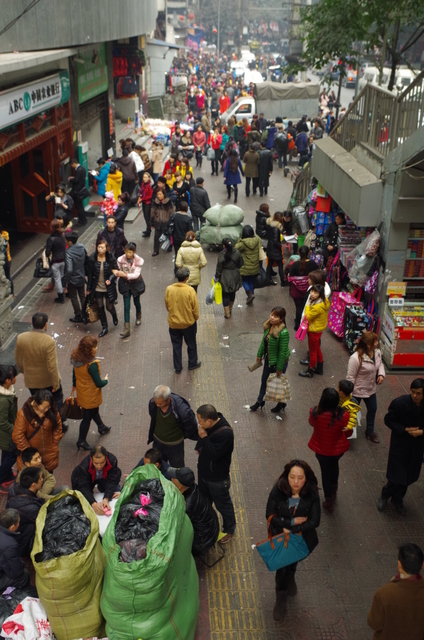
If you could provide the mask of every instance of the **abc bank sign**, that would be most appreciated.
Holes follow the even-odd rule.
[[[70,96],[69,79],[67,72],[60,72],[29,84],[20,86],[0,92],[0,130],[4,129],[64,102],[68,101]]]

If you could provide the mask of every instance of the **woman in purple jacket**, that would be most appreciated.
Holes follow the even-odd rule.
[[[240,159],[236,151],[233,149],[230,153],[229,157],[226,161],[224,167],[224,182],[227,188],[228,198],[229,200],[231,197],[231,187],[234,186],[234,203],[237,203],[238,193],[238,185],[242,183],[240,172],[244,178],[244,173]]]

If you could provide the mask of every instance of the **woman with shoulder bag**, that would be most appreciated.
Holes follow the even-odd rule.
[[[252,225],[245,225],[242,232],[242,236],[235,246],[235,250],[239,251],[242,255],[244,263],[240,270],[242,278],[242,284],[247,296],[246,304],[251,305],[255,297],[254,292],[254,279],[260,272],[260,250],[262,247],[261,239],[255,233]]]
[[[99,408],[102,403],[102,393],[101,389],[108,384],[108,374],[102,380],[99,362],[96,358],[97,348],[97,339],[91,336],[85,336],[80,342],[77,348],[72,352],[71,359],[71,363],[73,366],[73,378],[72,391],[76,392],[78,405],[83,409],[83,418],[80,424],[77,449],[90,450],[92,446],[87,443],[86,439],[92,419],[97,425],[100,436],[107,434],[111,428],[104,425],[99,413]]]
[[[385,369],[382,360],[381,352],[378,348],[378,337],[376,333],[364,331],[360,340],[353,354],[349,359],[348,366],[348,370],[346,378],[354,384],[354,388],[352,393],[352,397],[359,405],[363,399],[367,409],[365,436],[373,443],[379,443],[378,437],[374,430],[374,426],[377,409],[377,403],[376,388],[383,383],[385,376]]]
[[[320,523],[320,504],[318,492],[318,481],[311,467],[305,462],[301,460],[293,460],[285,465],[283,472],[270,492],[266,507],[266,520],[274,515],[271,521],[271,531],[273,536],[283,533],[294,535],[301,534],[310,554],[318,544],[318,538],[316,530]],[[297,588],[295,577],[298,561],[276,571],[276,600],[273,611],[273,619],[278,622],[284,620],[287,598],[297,594]]]
[[[142,312],[140,302],[140,295],[144,293],[145,287],[141,272],[141,268],[145,261],[136,254],[136,244],[130,241],[125,248],[125,254],[117,259],[118,269],[116,276],[119,278],[118,283],[118,288],[123,297],[124,303],[124,332],[120,334],[122,338],[130,337],[130,308],[131,296],[133,297],[134,305],[136,309],[136,327],[141,325]]]
[[[313,271],[319,269],[316,263],[308,258],[309,250],[305,245],[299,248],[300,260],[294,262],[289,271],[290,294],[294,301],[296,309],[295,323],[294,327],[296,332],[300,325],[302,314],[308,294],[309,284],[309,274]]]
[[[242,285],[242,280],[240,270],[244,263],[243,258],[239,252],[233,248],[233,241],[229,238],[224,238],[222,242],[223,250],[219,255],[216,270],[215,281],[220,282],[222,287],[222,300],[224,308],[224,317],[230,320],[236,294]]]
[[[279,378],[287,369],[290,354],[289,343],[289,333],[285,325],[286,312],[283,307],[274,307],[271,312],[269,319],[264,324],[264,334],[257,355],[257,362],[264,360],[264,366],[262,377],[260,390],[257,401],[254,405],[250,406],[250,411],[257,411],[258,407],[262,409],[265,404],[264,398],[266,391],[267,382],[270,375],[275,373]],[[279,402],[271,411],[276,414],[286,407],[286,402]]]
[[[176,258],[175,265],[177,269],[184,267],[188,267],[190,274],[187,284],[191,286],[197,293],[197,289],[201,282],[201,269],[207,265],[207,260],[200,243],[196,239],[195,231],[188,231],[178,251]]]
[[[87,293],[87,297],[91,295],[96,301],[101,322],[102,330],[97,337],[102,337],[108,333],[108,326],[104,304],[105,302],[107,309],[112,316],[114,325],[117,326],[118,320],[114,304],[117,298],[116,285],[116,275],[118,271],[118,266],[114,255],[110,252],[110,248],[106,240],[100,238],[97,242],[95,251],[89,257],[87,263],[88,278]]]

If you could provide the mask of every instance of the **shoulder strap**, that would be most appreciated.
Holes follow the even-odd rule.
[[[224,425],[220,427],[211,435],[215,435],[220,432],[224,430],[229,430],[233,431],[232,427],[231,427],[228,425]]]

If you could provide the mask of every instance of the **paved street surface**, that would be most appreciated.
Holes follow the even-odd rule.
[[[209,570],[200,563],[201,605],[197,638],[204,640],[361,640],[373,637],[365,621],[374,591],[396,573],[397,545],[410,540],[424,547],[423,482],[411,486],[405,501],[408,516],[401,518],[390,508],[381,515],[375,505],[384,480],[390,431],[384,426],[383,416],[392,398],[407,392],[412,377],[389,375],[378,391],[378,413],[376,429],[382,443],[377,446],[365,440],[363,427],[340,463],[340,484],[337,506],[332,517],[323,513],[318,533],[320,544],[310,557],[300,564],[297,575],[299,594],[289,600],[287,616],[283,624],[273,623],[274,579],[251,546],[266,536],[265,505],[271,488],[287,461],[295,457],[307,460],[320,478],[317,461],[307,446],[311,431],[308,421],[309,408],[316,404],[324,387],[337,385],[338,380],[345,377],[349,353],[329,331],[323,335],[324,375],[310,380],[298,378],[299,360],[306,352],[306,345],[294,340],[294,305],[287,288],[269,287],[258,291],[252,307],[246,307],[243,288],[238,292],[232,320],[224,320],[223,308],[204,304],[219,254],[207,251],[208,266],[202,271],[202,283],[198,291],[201,311],[198,332],[199,355],[203,367],[188,373],[186,353],[182,375],[174,375],[164,300],[165,287],[173,282],[173,254],[160,252],[157,258],[151,258],[153,240],[143,239],[144,222],[141,218],[124,229],[128,239],[137,242],[137,251],[145,260],[143,272],[147,291],[142,297],[143,324],[135,330],[135,309],[131,309],[132,336],[124,341],[118,336],[123,327],[123,304],[120,296],[118,305],[119,327],[110,326],[110,333],[99,341],[99,356],[103,358],[102,375],[109,373],[109,384],[104,391],[101,414],[112,432],[101,439],[92,427],[88,437],[90,444],[102,443],[117,456],[124,473],[129,473],[146,449],[149,420],[147,406],[155,386],[161,382],[189,400],[193,408],[210,401],[234,426],[236,442],[232,468],[232,493],[236,508],[237,528],[235,538],[225,547],[226,557]],[[262,412],[250,413],[245,406],[255,402],[259,388],[261,371],[250,373],[246,366],[254,361],[262,334],[262,326],[275,304],[287,308],[292,354],[288,371],[293,397],[280,421],[267,404]],[[45,311],[49,316],[49,331],[57,339],[60,369],[66,396],[71,390],[70,353],[87,331],[98,335],[100,323],[88,327],[71,325],[72,308],[69,299],[64,306],[54,304],[55,293],[41,293],[42,284],[35,281],[28,293],[14,309],[15,320],[29,322],[34,311]],[[271,211],[284,210],[291,193],[291,183],[275,165],[268,198],[244,197],[244,184],[240,190],[239,204],[246,212],[245,222],[254,224],[254,213],[261,201],[269,203]],[[55,475],[59,484],[69,483],[71,472],[85,454],[76,450],[78,423],[73,423],[61,444],[60,467]],[[201,172],[195,170],[194,176],[204,175],[211,202],[227,202],[222,177],[210,177],[210,164],[205,161]],[[94,223],[82,238],[88,251],[92,251],[98,226]],[[196,460],[191,441],[186,442],[186,464],[195,468]],[[27,396],[21,376],[17,383],[20,406]]]

